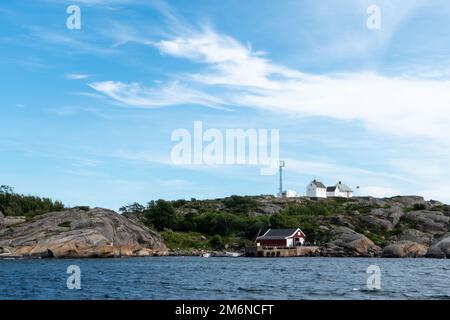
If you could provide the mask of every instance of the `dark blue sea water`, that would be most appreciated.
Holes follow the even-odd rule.
[[[450,299],[450,260],[410,259],[297,258],[272,259],[176,257],[148,257],[148,258],[61,260],[0,260],[0,299]],[[378,265],[381,270],[381,290],[373,291],[367,289],[366,282],[369,276],[366,272],[368,265]],[[69,290],[66,283],[68,275],[66,271],[69,265],[78,265],[81,270],[81,290]]]

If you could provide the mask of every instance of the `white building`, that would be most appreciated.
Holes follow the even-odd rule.
[[[336,197],[351,198],[353,195],[353,191],[346,185],[339,181],[335,186],[331,186],[326,188],[326,193],[327,197]]]
[[[293,190],[287,190],[283,191],[280,195],[280,193],[278,193],[278,197],[285,198],[294,198],[298,196],[297,192]]]
[[[307,196],[313,198],[326,198],[327,196],[327,189],[325,185],[321,182],[316,180],[314,180],[307,186],[306,190]]]

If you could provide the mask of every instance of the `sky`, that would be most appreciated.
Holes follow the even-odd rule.
[[[144,203],[156,199],[201,199],[240,195],[276,194],[278,187],[278,175],[261,175],[260,166],[244,164],[174,164],[171,154],[176,143],[171,136],[176,129],[185,129],[193,133],[194,122],[201,121],[204,128],[224,133],[229,129],[279,130],[279,157],[285,161],[284,186],[303,194],[308,183],[315,178],[331,186],[341,181],[353,188],[358,196],[418,195],[450,203],[450,4],[445,0],[326,0],[245,0],[195,0],[191,1],[133,0],[18,0],[0,2],[0,113],[2,128],[0,143],[0,184],[10,185],[19,193],[44,196],[63,201],[67,206],[86,205],[116,209],[134,202]],[[66,9],[72,4],[80,8],[80,29],[68,29],[67,22],[72,13]],[[379,10],[380,29],[368,28],[367,22],[374,13],[367,9],[375,4]]]

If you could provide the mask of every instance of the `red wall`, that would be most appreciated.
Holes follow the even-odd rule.
[[[261,246],[285,246],[287,245],[287,241],[285,240],[259,240],[256,242],[260,243]]]

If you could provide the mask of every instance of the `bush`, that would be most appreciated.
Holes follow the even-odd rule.
[[[416,210],[426,210],[427,208],[428,207],[424,204],[414,204],[413,209]]]
[[[422,210],[426,210],[427,208],[428,207],[424,204],[415,204],[411,207],[409,207],[404,210],[406,212],[417,211]]]
[[[216,234],[211,238],[209,242],[212,248],[217,249],[222,249],[224,246],[224,242],[221,236]]]
[[[224,199],[224,204],[227,209],[233,212],[239,213],[243,213],[245,214],[257,208],[257,203],[255,199],[246,195],[245,197],[234,195],[232,196]]]

